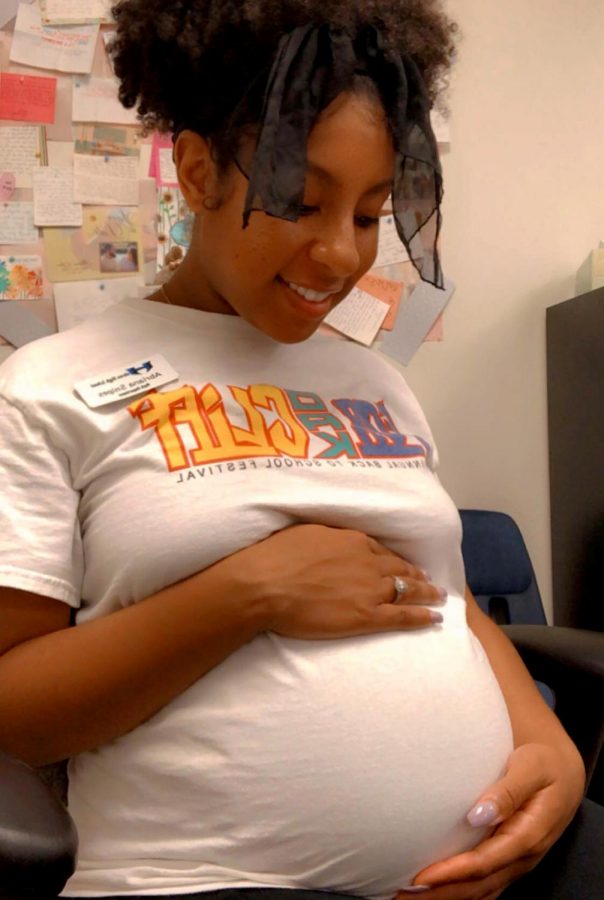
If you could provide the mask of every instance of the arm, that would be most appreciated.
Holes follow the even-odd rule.
[[[220,562],[215,565],[132,606],[74,628],[68,628],[69,608],[55,600],[10,589],[0,592],[0,747],[35,766],[44,765],[93,748],[135,728],[259,633],[270,630],[283,635],[312,640],[432,626],[432,612],[416,605],[438,602],[438,589],[428,583],[423,574],[365,535],[355,532],[309,525],[287,529]],[[393,574],[413,581],[405,605],[393,605]]]
[[[468,588],[466,594],[468,624],[484,648],[504,696],[512,724],[515,747],[532,742],[551,744],[569,757],[569,761],[578,774],[584,770],[579,753],[558,719],[543,700],[520,656],[507,636],[480,608]]]

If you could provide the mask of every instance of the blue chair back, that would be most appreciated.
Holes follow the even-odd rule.
[[[466,570],[466,581],[481,609],[498,624],[524,624],[547,625],[544,609],[530,557],[521,533],[515,521],[505,513],[482,510],[460,510],[463,529],[462,553]],[[536,685],[550,709],[555,709],[555,694],[548,685],[535,681]]]
[[[521,533],[515,521],[505,513],[482,510],[460,510],[463,528],[462,552],[466,569],[466,580],[481,609],[499,624],[547,624],[541,598],[530,557]]]

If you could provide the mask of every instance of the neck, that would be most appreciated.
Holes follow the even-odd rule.
[[[210,285],[206,275],[199,268],[198,264],[193,261],[190,253],[185,258],[169,281],[162,286],[173,305],[186,307],[228,315],[237,315],[229,304]],[[161,291],[159,292],[161,300]]]

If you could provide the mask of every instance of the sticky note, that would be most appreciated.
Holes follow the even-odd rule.
[[[34,122],[49,124],[55,123],[55,116],[57,79],[52,77],[31,76],[4,72],[0,74],[0,119]]]
[[[109,156],[105,157],[78,154],[74,155],[74,197],[77,202],[88,204],[99,204],[113,206],[137,206],[139,202],[138,159],[131,157]]]
[[[117,81],[112,78],[89,77],[88,78],[79,77],[73,80],[73,110],[72,114],[74,122],[95,122],[132,125],[137,123],[137,117],[135,111],[125,109],[120,102],[118,94],[119,89]]]
[[[16,188],[30,188],[32,184],[31,175],[33,169],[41,164],[40,135],[40,126],[24,126],[0,126],[0,171],[12,173],[16,178]]]
[[[10,60],[27,66],[74,73],[91,73],[99,25],[80,25],[53,27],[42,22],[39,6],[20,3],[10,53]]]
[[[39,238],[39,233],[33,222],[33,203],[22,201],[18,202],[13,201],[0,203],[0,244],[29,244],[36,243]]]
[[[350,338],[366,346],[372,345],[389,311],[389,305],[356,287],[324,320],[326,324]]]

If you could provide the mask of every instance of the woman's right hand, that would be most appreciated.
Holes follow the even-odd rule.
[[[355,531],[309,524],[287,528],[223,561],[233,567],[242,587],[266,607],[266,630],[288,637],[311,640],[330,639],[380,632],[417,629],[432,626],[443,619],[421,604],[444,604],[446,592],[432,584],[425,573],[365,534]],[[408,584],[404,596],[398,599],[394,579],[398,575]]]

